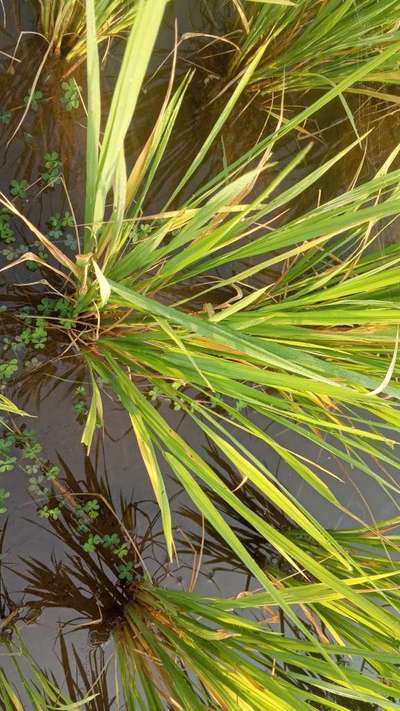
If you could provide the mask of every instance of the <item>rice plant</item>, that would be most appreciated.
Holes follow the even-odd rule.
[[[346,583],[356,587],[367,597],[382,596],[386,605],[394,610],[398,610],[399,572],[396,561],[399,550],[399,537],[400,517],[376,522],[372,525],[355,528],[342,528],[329,530],[332,537],[341,544],[351,558],[363,571],[363,577],[351,580],[345,577]],[[333,595],[329,602],[317,597],[322,586],[315,586],[316,595],[300,603],[302,612],[321,640],[327,642],[332,639],[342,645],[365,644],[371,649],[394,649],[392,635],[380,637],[380,630],[370,628],[369,620],[356,613],[351,604],[342,605],[340,598]],[[294,590],[298,593],[307,589],[311,592],[314,588],[312,579],[304,580],[304,571],[300,571],[279,556],[247,521],[238,515],[232,516],[225,504],[212,497],[223,516],[231,515],[233,529],[263,569],[267,571],[285,595]],[[246,568],[216,529],[202,521],[201,515],[191,510],[184,510],[184,514],[195,526],[188,527],[180,543],[179,551],[185,553],[190,551],[202,556],[203,564],[215,571],[221,570],[225,573],[242,571],[246,575]],[[326,555],[324,550],[313,541],[306,538],[298,528],[287,523],[284,530],[287,537],[298,544],[335,575],[342,576],[343,572],[334,559]],[[239,494],[242,501],[251,502],[251,508],[261,517],[269,518],[273,512],[265,512],[255,487],[249,486]],[[278,610],[275,619],[273,613],[276,608],[272,603],[268,608],[275,623],[280,623],[281,632],[298,637],[298,633],[284,613]],[[267,600],[263,592],[253,594],[248,592],[249,580],[246,591],[238,598],[243,598],[246,605],[255,603],[255,608]],[[233,606],[242,604],[237,600]]]
[[[19,634],[13,643],[7,642],[1,646],[1,652],[3,659],[9,656],[10,667],[14,669],[18,684],[12,682],[4,668],[0,667],[0,708],[6,711],[24,711],[28,708],[34,711],[44,711],[44,709],[54,709],[54,711],[75,711],[86,707],[96,696],[92,693],[73,701],[65,692],[40,666],[33,658],[23,641]]]
[[[166,590],[147,583],[132,584],[132,598],[111,631],[115,652],[116,674],[102,655],[91,654],[90,677],[78,650],[72,644],[72,654],[61,634],[61,657],[68,680],[63,685],[40,670],[19,634],[13,644],[6,642],[6,650],[17,673],[20,684],[12,684],[0,668],[0,700],[6,709],[18,711],[24,707],[22,699],[27,696],[34,710],[53,709],[125,709],[215,709],[256,711],[271,708],[284,711],[314,708],[325,708],[338,711],[382,708],[393,711],[400,693],[397,678],[397,649],[390,638],[372,629],[364,640],[356,623],[354,639],[348,644],[338,637],[332,642],[326,637],[327,631],[318,624],[314,610],[323,610],[334,623],[328,630],[348,629],[352,626],[341,606],[341,599],[325,586],[288,581],[284,582],[284,595],[290,603],[303,611],[306,622],[321,638],[319,655],[311,643],[295,630],[286,636],[278,632],[273,598],[264,592],[224,600],[191,592]],[[362,594],[373,594],[372,581],[348,579],[347,584],[361,587]],[[260,611],[256,619],[251,615],[255,608]]]
[[[125,610],[126,620],[114,632],[122,685],[126,701],[126,708],[132,711],[138,708],[157,709],[213,709],[257,711],[268,709],[284,710],[326,708],[338,711],[351,708],[370,708],[395,709],[400,690],[396,681],[396,650],[388,651],[383,647],[375,647],[366,652],[362,644],[344,648],[340,642],[321,645],[328,659],[315,656],[315,647],[305,640],[286,637],[268,628],[272,601],[266,593],[235,600],[221,600],[189,593],[170,591],[144,586],[136,591],[135,600]],[[290,586],[286,596],[301,606],[314,586]],[[264,607],[259,621],[235,613],[236,609],[248,610],[254,602]],[[330,607],[331,594],[319,588],[314,598]],[[363,659],[370,672],[356,670],[358,652]],[[378,669],[382,680],[373,672]]]
[[[4,395],[0,393],[0,411],[26,416],[27,416],[27,413],[21,410],[8,398]]]
[[[85,4],[84,0],[35,0],[40,14],[40,26],[41,30],[51,44],[53,51],[57,54],[63,53],[68,61],[78,61],[84,57],[86,50],[86,31]],[[95,5],[97,32],[97,41],[100,43],[109,41],[113,38],[121,36],[129,30],[135,17],[136,11],[136,0],[97,0]]]
[[[48,509],[67,501],[57,517],[48,519],[52,530],[65,544],[69,552],[61,565],[53,557],[50,566],[36,559],[27,560],[20,577],[26,581],[25,604],[28,609],[56,607],[68,608],[79,617],[67,628],[70,635],[76,626],[91,629],[91,643],[98,645],[111,637],[114,643],[117,674],[113,672],[114,660],[107,665],[99,646],[94,647],[89,677],[79,651],[60,636],[61,655],[69,697],[76,702],[88,695],[87,709],[110,709],[163,708],[166,702],[177,708],[201,708],[201,704],[217,709],[280,707],[277,699],[285,700],[284,708],[295,709],[318,703],[333,709],[353,709],[352,703],[382,703],[383,708],[391,708],[390,698],[397,693],[395,661],[397,653],[397,641],[372,625],[369,619],[332,592],[329,587],[306,581],[296,569],[268,564],[264,568],[292,606],[299,608],[305,627],[320,640],[319,654],[304,634],[294,627],[268,594],[259,592],[223,599],[187,592],[169,591],[159,587],[163,577],[153,580],[136,564],[134,579],[121,589],[111,549],[87,548],[88,531],[102,539],[106,531],[109,541],[125,527],[135,541],[135,549],[144,561],[146,548],[153,544],[154,534],[151,526],[138,536],[131,515],[141,511],[122,501],[122,516],[119,524],[107,483],[99,479],[94,470],[89,469],[88,489],[77,482],[72,472],[65,466],[65,479],[54,484],[58,497],[48,497]],[[356,560],[364,564],[365,576],[357,578],[342,577],[342,582],[370,599],[380,596],[396,608],[400,576],[380,548],[395,549],[397,536],[392,533],[399,521],[391,521],[374,536],[370,530],[333,532]],[[108,504],[86,515],[84,531],[76,509],[77,501],[86,494]],[[325,552],[306,539],[304,545],[315,558],[342,576],[341,568],[325,557]],[[204,552],[207,556],[208,539],[219,535],[208,526]],[[113,677],[116,681],[115,695],[108,683]],[[59,689],[59,680],[52,679],[52,689]],[[363,545],[370,547],[367,556],[362,553]],[[296,532],[294,528],[290,534],[295,540]]]
[[[64,334],[86,363],[92,385],[92,398],[82,440],[89,449],[97,426],[103,422],[102,390],[113,393],[126,410],[160,508],[168,555],[174,557],[172,519],[163,472],[172,473],[210,524],[218,529],[241,561],[296,628],[321,650],[321,644],[278,586],[275,578],[255,561],[208,495],[209,489],[249,523],[291,565],[305,573],[384,635],[400,639],[400,626],[394,605],[384,606],[385,591],[373,582],[373,594],[366,595],[344,578],[364,580],[363,566],[293,495],[253,451],[256,444],[277,455],[324,499],[341,511],[346,510],[346,491],[340,501],[322,475],[338,477],[335,465],[328,473],[299,452],[284,447],[265,430],[268,423],[278,423],[347,466],[361,470],[392,497],[399,488],[381,469],[396,462],[393,451],[398,424],[399,368],[397,361],[399,316],[398,264],[400,259],[398,244],[378,250],[377,240],[384,227],[398,215],[400,171],[391,167],[399,151],[394,151],[374,178],[295,218],[290,210],[303,191],[308,191],[353,145],[287,188],[287,179],[308,153],[307,147],[269,181],[265,176],[275,144],[293,128],[341,93],[391,61],[399,47],[391,45],[355,69],[321,97],[185,199],[181,194],[201,165],[265,53],[262,46],[239,79],[235,90],[191,165],[157,215],[146,215],[146,197],[164,153],[190,78],[186,76],[175,91],[170,87],[157,123],[133,167],[127,172],[124,141],[134,113],[167,0],[139,0],[108,115],[102,132],[95,3],[87,0],[88,106],[85,227],[75,261],[59,249],[3,195],[3,205],[20,218],[54,259],[48,264],[33,254],[22,255],[14,264],[33,259],[55,276],[58,299],[61,278],[64,297],[73,307],[73,320]],[[303,535],[294,540],[250,509],[222,480],[198,448],[185,441],[154,404],[168,402],[185,414],[234,466],[244,487],[249,481],[299,528]],[[312,554],[310,540],[336,563],[332,568]],[[236,265],[230,276],[218,277],[216,268]],[[255,446],[246,447],[240,437],[244,433]],[[264,286],[256,286],[255,279],[263,277]]]
[[[398,0],[384,0],[380,2],[373,0],[303,0],[280,3],[248,2],[244,0],[234,0],[234,4],[239,13],[243,27],[243,38],[240,44],[240,49],[233,61],[232,70],[248,62],[263,41],[267,44],[264,57],[252,79],[253,88],[270,97],[288,91],[326,90],[338,84],[345,76],[349,76],[369,59],[399,40]],[[398,58],[394,54],[389,60],[363,77],[363,81],[352,85],[346,91],[372,97],[382,98],[397,103],[396,91],[390,89],[391,85],[399,85]]]

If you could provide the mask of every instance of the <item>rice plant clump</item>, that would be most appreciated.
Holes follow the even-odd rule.
[[[288,450],[256,423],[258,416],[280,424],[363,471],[389,493],[393,485],[361,458],[360,454],[391,462],[394,439],[387,427],[398,425],[397,332],[399,318],[396,306],[398,246],[374,253],[378,221],[392,218],[398,211],[399,171],[390,170],[395,153],[373,179],[302,215],[259,233],[259,225],[267,224],[331,167],[346,150],[289,188],[280,187],[285,177],[305,158],[307,148],[253,197],[249,197],[268,167],[274,144],[293,127],[352,83],[349,77],[281,129],[259,142],[252,150],[205,185],[173,211],[169,209],[203,161],[262,57],[261,50],[243,75],[220,118],[163,209],[144,232],[140,228],[145,199],[164,152],[190,77],[184,79],[173,94],[170,90],[155,126],[134,167],[127,173],[124,144],[166,4],[165,0],[150,4],[142,0],[129,37],[104,132],[100,133],[101,108],[95,6],[88,1],[88,109],[85,231],[75,261],[59,249],[3,195],[4,206],[21,218],[55,261],[48,269],[64,279],[65,299],[71,305],[66,336],[78,348],[91,376],[92,398],[82,440],[89,448],[97,425],[103,421],[102,388],[109,387],[127,411],[160,508],[168,554],[173,557],[172,518],[162,469],[168,466],[202,514],[225,535],[238,556],[265,588],[281,598],[270,578],[252,558],[204,491],[209,487],[235,511],[240,512],[284,557],[306,568],[316,578],[349,595],[349,590],[301,547],[252,512],[220,479],[208,462],[175,431],[154,405],[154,398],[166,399],[192,419],[202,433],[227,457],[243,479],[252,483],[349,572],[359,568],[323,526],[278,482],[266,464],[239,440],[234,429],[244,432],[279,456],[322,497],[341,510],[344,506],[309,461],[294,451]],[[351,592],[352,601],[393,631],[397,625],[389,612]],[[393,55],[392,45],[363,66],[365,76]],[[215,268],[233,263],[244,265],[227,279],[214,279]],[[274,268],[276,276],[257,289],[254,277]],[[181,297],[181,284],[195,284],[189,296]],[[110,190],[114,196],[111,214],[107,206]],[[23,255],[17,262],[34,258]]]
[[[385,684],[355,670],[348,669],[340,645],[326,644],[323,650],[335,655],[335,663],[315,658],[313,646],[301,639],[290,639],[268,630],[268,616],[258,622],[230,611],[231,601],[144,586],[137,589],[135,599],[126,609],[124,622],[114,630],[114,640],[127,708],[163,709],[167,703],[173,708],[194,709],[261,711],[272,708],[282,711],[327,708],[343,711],[350,708],[375,708],[375,704],[394,709],[387,696],[399,694],[395,684]],[[370,663],[390,673],[390,666],[385,664],[390,658],[375,651],[371,652]],[[255,597],[232,602],[233,608],[250,609]],[[265,595],[260,604],[269,604]]]
[[[373,0],[324,0],[317,2],[310,0],[300,0],[295,3],[263,3],[234,1],[235,7],[239,9],[243,27],[240,49],[232,63],[232,71],[249,61],[262,42],[266,45],[265,55],[251,81],[254,90],[271,97],[290,91],[328,90],[347,76],[355,72],[367,61],[400,39],[397,0],[384,0],[380,2]],[[398,55],[393,55],[388,61],[348,87],[347,92],[396,102],[396,91],[391,91],[398,83]]]
[[[117,560],[122,542],[104,530],[83,530],[97,506],[94,494],[88,509],[80,505],[64,516],[58,493],[41,508],[42,514],[88,556],[110,564],[120,592],[116,615],[112,590],[110,624],[128,708],[246,709],[346,708],[348,700],[392,710],[400,694],[397,670],[400,625],[398,617],[398,571],[389,555],[398,553],[395,518],[372,527],[359,520],[357,531],[327,529],[278,477],[270,464],[273,456],[285,463],[296,480],[339,513],[347,515],[347,489],[338,487],[340,465],[359,472],[392,499],[400,489],[385,467],[397,467],[395,452],[399,422],[399,244],[381,246],[378,240],[398,217],[400,201],[399,147],[393,150],[373,177],[350,185],[330,201],[315,200],[315,206],[299,214],[293,209],[304,192],[317,192],[319,179],[361,142],[361,138],[298,180],[292,177],[313,147],[309,145],[276,170],[275,150],[282,138],[333,99],[392,65],[399,49],[393,41],[329,83],[331,88],[289,121],[280,121],[274,133],[261,137],[248,152],[194,189],[192,184],[240,98],[262,67],[266,46],[259,47],[238,77],[230,98],[194,158],[157,212],[149,214],[147,202],[193,74],[169,84],[158,118],[132,166],[125,151],[125,140],[135,112],[168,0],[138,0],[108,115],[102,116],[99,51],[99,4],[86,0],[85,39],[87,55],[87,145],[84,225],[73,224],[77,244],[73,254],[61,248],[3,193],[2,205],[21,222],[46,255],[24,251],[1,270],[32,263],[47,271],[38,342],[57,329],[65,347],[85,368],[91,391],[90,405],[78,403],[84,423],[82,441],[89,452],[104,420],[104,398],[120,403],[134,435],[159,508],[167,556],[173,561],[177,547],[167,476],[172,476],[188,496],[208,536],[212,530],[261,589],[247,596],[222,600],[162,589],[152,582]],[[188,442],[165,414],[166,404],[197,427],[198,441]],[[233,487],[204,452],[203,443],[211,444],[218,457],[227,459],[237,482]],[[60,178],[57,153],[47,158],[49,181]],[[331,457],[328,466],[304,453],[304,444]],[[260,557],[242,534],[244,527],[268,553]],[[293,444],[284,447],[275,430],[283,428],[293,434]],[[27,186],[17,183],[11,196],[23,201]],[[272,614],[256,620],[249,614],[266,610]],[[9,399],[1,405],[19,415]],[[26,317],[37,322],[39,309]],[[266,628],[279,622],[281,631]],[[266,505],[253,506],[260,496]],[[27,326],[29,340],[36,328]],[[70,568],[64,581],[75,577]],[[268,559],[275,554],[279,568]]]
[[[85,4],[84,0],[35,0],[40,14],[40,26],[41,30],[51,44],[54,52],[58,54],[63,53],[68,61],[76,62],[84,58],[86,51],[86,27]],[[96,14],[97,42],[101,43],[123,35],[131,28],[136,12],[137,0],[96,0],[95,8]]]

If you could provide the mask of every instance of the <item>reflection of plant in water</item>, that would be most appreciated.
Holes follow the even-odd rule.
[[[27,710],[40,711],[51,708],[55,709],[67,708],[72,710],[90,702],[93,697],[93,692],[89,690],[76,696],[68,696],[64,690],[64,684],[58,685],[53,675],[49,675],[36,663],[17,628],[17,624],[27,623],[31,621],[30,610],[22,603],[16,604],[9,593],[6,586],[3,573],[4,548],[7,524],[1,529],[0,538],[0,688],[0,708],[5,711],[23,711]],[[12,683],[10,676],[10,668],[16,673],[19,685]],[[77,706],[72,706],[72,701],[78,702]],[[25,705],[29,701],[29,708]],[[4,666],[8,663],[7,670]]]
[[[81,655],[74,645],[68,645],[64,636],[61,631],[59,636],[60,646],[60,657],[65,675],[65,683],[70,697],[73,701],[78,702],[85,697],[93,696],[94,698],[86,703],[85,710],[90,711],[119,711],[123,709],[122,703],[116,699],[115,692],[110,690],[114,687],[112,675],[108,673],[109,664],[103,649],[98,645],[89,651],[89,657],[83,660]]]
[[[17,201],[28,200],[26,208],[41,216],[43,230],[50,214],[71,208],[70,198],[80,190],[75,177],[70,196],[65,188],[64,178],[67,182],[72,165],[79,168],[84,150],[83,120],[84,108],[68,112],[64,108],[63,98],[65,94],[62,84],[65,79],[65,65],[55,59],[49,58],[41,72],[40,81],[34,91],[32,85],[33,78],[43,59],[44,41],[35,34],[23,32],[15,50],[15,57],[0,75],[0,93],[2,97],[2,110],[0,114],[4,114],[4,122],[0,122],[0,138],[3,160],[3,180],[26,181],[28,190],[24,193],[25,197],[16,197]],[[28,251],[38,251],[28,234],[17,226],[15,232],[18,242],[14,250],[0,251],[10,262]],[[70,248],[76,248],[76,238],[71,240],[70,230],[65,230],[65,237],[69,236]],[[73,80],[75,87],[81,79],[81,73],[76,71]],[[12,150],[7,149],[10,142]],[[58,153],[57,160],[53,154]]]
[[[32,608],[53,607],[64,607],[75,611],[88,621],[88,625],[106,637],[116,620],[121,616],[124,604],[130,599],[130,584],[142,580],[145,573],[145,556],[157,555],[158,537],[154,530],[155,522],[142,512],[140,504],[132,504],[121,496],[119,502],[120,516],[116,512],[109,486],[106,480],[98,478],[88,462],[88,481],[81,485],[64,463],[65,478],[60,479],[58,469],[49,481],[35,479],[31,491],[37,503],[37,510],[40,517],[46,519],[54,535],[62,541],[67,551],[66,561],[59,561],[53,558],[51,566],[34,558],[25,561],[26,569],[18,573],[26,582],[25,592],[39,598],[28,603]]]
[[[16,606],[8,592],[4,579],[3,570],[3,563],[5,555],[5,539],[7,527],[7,522],[5,522],[1,529],[0,536],[0,638],[2,639],[8,636],[15,617],[18,617],[18,607]]]

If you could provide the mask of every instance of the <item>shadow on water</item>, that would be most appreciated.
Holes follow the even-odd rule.
[[[126,416],[111,398],[105,399],[107,431],[100,433],[90,459],[86,457],[80,443],[83,416],[87,403],[85,372],[81,362],[53,332],[44,351],[31,342],[15,352],[7,349],[24,328],[23,308],[37,305],[47,294],[44,270],[33,265],[2,273],[1,302],[8,310],[0,314],[0,334],[3,350],[24,364],[11,386],[19,404],[39,417],[23,425],[44,448],[35,458],[24,458],[27,437],[15,441],[17,469],[3,476],[10,493],[8,523],[3,522],[1,537],[1,633],[18,620],[24,627],[24,636],[43,666],[57,674],[63,667],[71,699],[96,687],[101,696],[86,707],[92,711],[112,708],[114,688],[102,672],[110,658],[107,640],[138,583],[147,575],[174,588],[188,588],[196,565],[203,562],[196,589],[209,593],[232,594],[252,585],[245,572],[221,539],[190,509],[187,499],[171,476],[167,483],[177,528],[179,563],[172,565],[166,560],[158,515],[148,479]],[[33,33],[22,36],[14,60],[13,54],[20,30],[36,31],[35,16],[27,3],[13,2],[7,27],[0,37],[2,52],[0,56],[0,189],[9,195],[12,181],[27,180],[26,193],[14,198],[32,222],[49,233],[52,217],[73,210],[78,223],[83,222],[85,109],[66,111],[62,100],[67,71],[63,61],[51,57],[40,72],[36,91],[40,92],[11,141],[25,110],[32,83],[46,51],[45,41]],[[178,76],[195,67],[196,72],[183,103],[182,112],[147,207],[150,213],[160,209],[214,123],[226,98],[218,95],[226,83],[230,44],[203,36],[223,33],[229,15],[215,16],[214,3],[177,0],[170,5],[135,122],[127,140],[128,155],[134,159],[148,137],[161,106],[169,78],[169,64],[156,71],[173,46],[175,16],[179,17],[179,32],[202,35],[185,39],[180,48]],[[373,176],[397,141],[398,113],[384,114],[378,102],[356,100],[352,106],[359,134],[374,128],[363,148],[357,147],[292,209],[298,213],[345,190],[358,171],[364,177]],[[290,179],[294,181],[354,140],[354,132],[340,103],[329,106],[314,120],[279,145],[274,158],[280,168],[310,139],[315,147],[299,170]],[[221,139],[187,189],[191,191],[222,168],[225,160],[233,161],[264,134],[274,130],[277,119],[269,117],[266,103],[246,97],[223,131]],[[268,457],[268,465],[282,483],[327,525],[335,528],[337,516],[271,452],[255,452],[256,456]],[[165,401],[158,404],[174,428],[208,455],[228,484],[241,487],[239,478],[196,431],[191,420],[174,412]],[[363,485],[365,500],[360,496],[357,472],[344,472],[344,482],[354,481],[353,500],[346,505],[363,518],[371,505],[376,518],[393,516],[393,504],[371,484]],[[286,564],[239,520],[233,525],[259,563],[287,573]],[[253,509],[285,531],[295,528],[278,509],[262,500],[251,486],[240,492]],[[28,249],[31,239],[27,229],[11,221],[15,241],[0,242],[0,262],[2,266]],[[109,98],[123,44],[117,42],[111,45],[103,73],[105,105]],[[46,154],[56,152],[61,163],[60,179],[50,186],[44,177]],[[67,249],[75,249],[74,235],[68,225],[59,227],[58,238]],[[82,66],[72,76],[84,96],[85,78]],[[44,510],[40,487],[51,487]],[[282,431],[276,435],[283,444],[294,435]],[[52,466],[59,468],[59,479],[48,478]],[[265,179],[270,181],[278,167],[270,167]],[[310,97],[303,95],[298,102],[309,102]],[[319,451],[306,454],[318,458]]]

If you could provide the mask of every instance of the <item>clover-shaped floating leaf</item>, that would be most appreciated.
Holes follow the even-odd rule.
[[[4,125],[8,125],[10,123],[12,115],[10,111],[4,110],[0,110],[0,123]]]
[[[44,92],[41,90],[35,90],[32,95],[28,94],[24,97],[24,102],[27,106],[29,103],[29,108],[33,110],[35,112],[37,111],[40,103],[43,100],[44,96]]]
[[[133,564],[132,562],[128,562],[119,566],[118,571],[118,576],[120,580],[128,582],[132,582],[134,578],[133,569]]]
[[[21,198],[22,199],[26,199],[27,195],[28,185],[28,181],[24,179],[19,180],[15,179],[10,182],[10,192],[12,196]]]
[[[70,78],[62,83],[63,94],[61,97],[61,101],[66,111],[71,111],[79,107],[80,99],[80,88],[74,79]]]
[[[97,547],[97,546],[101,544],[102,542],[102,537],[96,534],[90,534],[87,540],[83,546],[84,551],[88,553],[96,552],[95,551]]]

